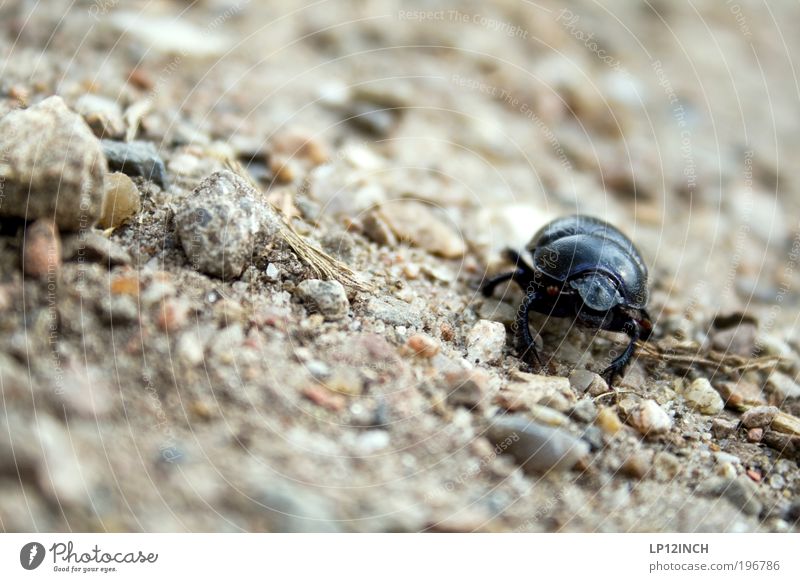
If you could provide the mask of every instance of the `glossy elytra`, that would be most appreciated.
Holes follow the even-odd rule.
[[[560,218],[548,223],[535,234],[526,248],[532,255],[532,265],[527,264],[517,252],[506,248],[505,257],[516,266],[513,271],[497,276],[484,283],[482,293],[488,297],[499,283],[512,280],[524,290],[525,297],[517,313],[517,326],[521,333],[523,356],[530,364],[530,355],[541,365],[529,326],[530,310],[556,317],[571,317],[585,327],[626,333],[631,339],[622,354],[613,360],[602,374],[610,383],[615,375],[623,373],[633,354],[637,339],[648,340],[652,330],[652,321],[646,310],[648,295],[647,283],[648,271],[640,254],[630,239],[610,224],[589,216],[574,215]]]

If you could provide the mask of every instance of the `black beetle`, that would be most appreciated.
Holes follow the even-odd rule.
[[[625,333],[630,337],[630,342],[622,354],[614,360],[601,374],[611,383],[615,375],[623,373],[634,352],[635,342],[639,339],[648,340],[653,326],[646,308],[648,297],[647,283],[648,271],[640,254],[631,241],[615,227],[596,218],[579,215],[558,218],[539,229],[526,248],[533,256],[533,266],[528,265],[516,251],[505,249],[505,257],[516,266],[515,270],[490,279],[482,287],[483,294],[488,297],[499,283],[510,280],[515,282],[525,291],[525,297],[517,313],[517,325],[521,332],[524,360],[530,353],[541,366],[530,330],[528,318],[530,310],[556,317],[573,317],[580,324],[587,327]]]

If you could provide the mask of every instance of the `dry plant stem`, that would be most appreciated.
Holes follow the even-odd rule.
[[[617,397],[617,401],[619,395],[624,394],[639,394],[633,390],[611,390],[598,395],[594,399],[595,403],[604,397],[613,395],[613,396]]]
[[[638,355],[643,358],[690,366],[698,365],[718,368],[726,372],[735,372],[742,373],[755,370],[762,370],[772,368],[781,362],[783,358],[779,356],[766,356],[758,358],[750,359],[734,354],[725,354],[713,351],[707,352],[702,356],[698,355],[701,348],[696,344],[679,344],[664,348],[651,342],[637,342]]]
[[[313,246],[300,235],[293,228],[284,218],[278,227],[278,236],[287,243],[303,262],[310,266],[316,275],[325,279],[333,279],[358,291],[371,291],[372,287],[360,279],[348,266],[332,257],[320,249]],[[247,181],[255,190],[260,191],[259,187],[254,181],[247,170],[238,161],[226,158],[225,163],[229,169]],[[284,216],[267,201],[268,206],[274,213],[282,217]]]

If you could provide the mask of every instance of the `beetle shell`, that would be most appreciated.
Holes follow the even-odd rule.
[[[616,228],[595,218],[582,216],[570,216],[553,221],[538,231],[526,248],[532,252],[535,268],[556,281],[563,282],[593,273],[601,273],[616,283],[616,294],[606,286],[592,283],[591,277],[579,286],[573,285],[593,308],[600,310],[622,304],[635,309],[645,308],[648,299],[647,280],[647,269],[638,251],[630,240]]]

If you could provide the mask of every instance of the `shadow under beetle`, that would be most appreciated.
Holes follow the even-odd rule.
[[[616,375],[622,375],[634,352],[636,340],[649,340],[653,325],[646,308],[648,297],[647,283],[648,271],[641,256],[631,240],[610,224],[590,216],[574,215],[557,219],[547,224],[536,233],[525,249],[533,255],[532,267],[514,250],[506,248],[504,255],[516,266],[513,271],[499,275],[487,281],[482,288],[483,294],[488,297],[499,283],[512,280],[524,290],[525,297],[517,313],[517,327],[521,332],[523,360],[532,365],[530,355],[541,366],[529,325],[529,314],[531,310],[555,317],[570,317],[584,327],[626,333],[631,340],[622,353],[601,374],[610,384]]]

